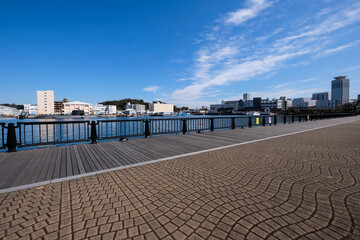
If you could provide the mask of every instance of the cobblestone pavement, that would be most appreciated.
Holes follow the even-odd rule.
[[[360,121],[323,129],[186,157],[54,184],[0,195],[0,239],[85,239],[120,239],[124,238],[143,239],[327,239],[360,239]]]

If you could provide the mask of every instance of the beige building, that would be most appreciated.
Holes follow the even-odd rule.
[[[69,115],[71,115],[73,111],[84,111],[85,116],[86,115],[90,115],[91,111],[91,104],[83,102],[77,101],[73,101],[75,102],[64,102],[63,105],[62,114]]]
[[[157,102],[155,103],[149,103],[149,111],[156,113],[173,113],[174,109],[174,105],[172,104],[168,104]]]
[[[53,90],[41,91],[38,90],[37,93],[37,114],[42,115],[54,114],[54,94]]]

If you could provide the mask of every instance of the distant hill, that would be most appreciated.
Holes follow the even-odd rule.
[[[149,107],[149,103],[147,102],[145,102],[141,99],[137,99],[125,98],[127,99],[116,100],[100,102],[100,104],[107,105],[116,105],[118,110],[123,110],[125,109],[125,105],[129,102],[132,104],[140,104],[145,105],[145,108],[148,109]]]

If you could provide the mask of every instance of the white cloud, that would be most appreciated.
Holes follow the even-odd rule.
[[[355,65],[357,66],[353,66],[341,69],[334,72],[334,73],[338,73],[342,72],[342,73],[356,70],[360,69],[360,65]]]
[[[166,100],[179,103],[189,103],[200,102],[204,99],[209,99],[212,95],[217,96],[223,92],[218,92],[214,95],[214,91],[230,85],[234,82],[248,81],[260,76],[264,79],[268,76],[273,76],[275,71],[285,67],[299,66],[315,60],[314,56],[322,54],[325,56],[355,45],[358,41],[346,44],[333,49],[329,49],[333,36],[332,32],[348,26],[360,20],[360,4],[356,3],[336,10],[337,14],[325,14],[335,10],[329,8],[314,16],[314,24],[302,27],[298,26],[293,27],[291,22],[285,23],[280,27],[274,29],[270,35],[259,37],[254,36],[254,30],[244,27],[241,23],[259,16],[261,11],[269,7],[273,2],[262,0],[248,2],[249,7],[228,13],[222,23],[213,28],[204,36],[200,48],[195,54],[194,64],[192,70],[192,74],[188,77],[182,78],[187,80],[185,87],[179,88],[170,93]],[[276,91],[264,92],[264,96],[272,96],[291,95],[298,96],[313,91],[323,91],[319,89],[302,90],[298,91],[293,88],[286,89],[287,83],[275,86]],[[298,81],[293,81],[293,84],[303,83],[315,80],[315,77]],[[264,45],[264,40],[272,41],[272,44]],[[280,32],[287,37],[278,37]],[[296,62],[297,58],[304,56]],[[322,15],[323,20],[319,20]],[[259,97],[263,93],[259,92]]]
[[[143,88],[142,91],[151,92],[155,93],[154,94],[161,88],[158,86],[148,86],[150,87]]]
[[[314,57],[314,58],[318,58],[327,56],[343,50],[347,48],[355,46],[359,44],[360,42],[360,40],[359,40],[346,44],[342,45],[335,48],[327,49],[320,53],[315,56]]]
[[[360,19],[360,3],[357,3],[348,8],[347,8],[342,11],[338,11],[337,13],[332,15],[320,23],[312,26],[305,26],[301,32],[301,33],[287,37],[280,41],[287,43],[294,40],[306,37],[310,37],[319,36],[332,32],[359,21]]]
[[[267,8],[272,5],[272,1],[262,0],[252,0],[248,1],[248,3],[249,7],[247,8],[239,9],[236,11],[228,13],[227,17],[224,20],[225,23],[228,24],[240,25],[250,19],[254,18],[263,10]]]

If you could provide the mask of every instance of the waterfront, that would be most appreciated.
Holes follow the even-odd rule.
[[[16,130],[17,137],[20,146],[25,146],[40,145],[86,141],[90,138],[90,122],[97,121],[97,134],[99,139],[109,139],[125,137],[136,137],[143,136],[145,132],[145,120],[149,121],[149,131],[151,135],[168,134],[178,134],[182,131],[183,125],[183,119],[186,119],[187,124],[186,131],[190,131],[210,130],[211,126],[211,119],[214,119],[213,124],[214,129],[228,128],[234,125],[234,127],[243,127],[248,125],[249,121],[248,116],[243,115],[223,116],[195,116],[191,115],[187,116],[157,117],[135,117],[131,118],[125,117],[120,118],[86,117],[79,118],[41,119],[1,119],[0,124],[2,121],[6,125],[13,123],[19,126]],[[251,119],[254,126],[262,124],[260,118],[265,118],[265,125],[274,121],[273,117],[264,115],[266,116],[256,116]],[[6,139],[6,131],[4,131],[4,139]],[[0,146],[3,144],[0,141]]]
[[[183,239],[219,238],[224,239],[297,239],[301,237],[329,239],[360,239],[360,213],[357,207],[359,200],[358,148],[360,123],[358,116],[309,122],[305,124],[289,124],[270,127],[240,129],[146,139],[137,139],[126,142],[108,142],[23,151],[12,153],[0,153],[1,168],[0,173],[1,192],[0,197],[3,228],[0,232],[0,239],[14,239],[22,237],[52,239],[79,239],[95,237],[103,239],[137,238],[160,239],[168,238]]]

